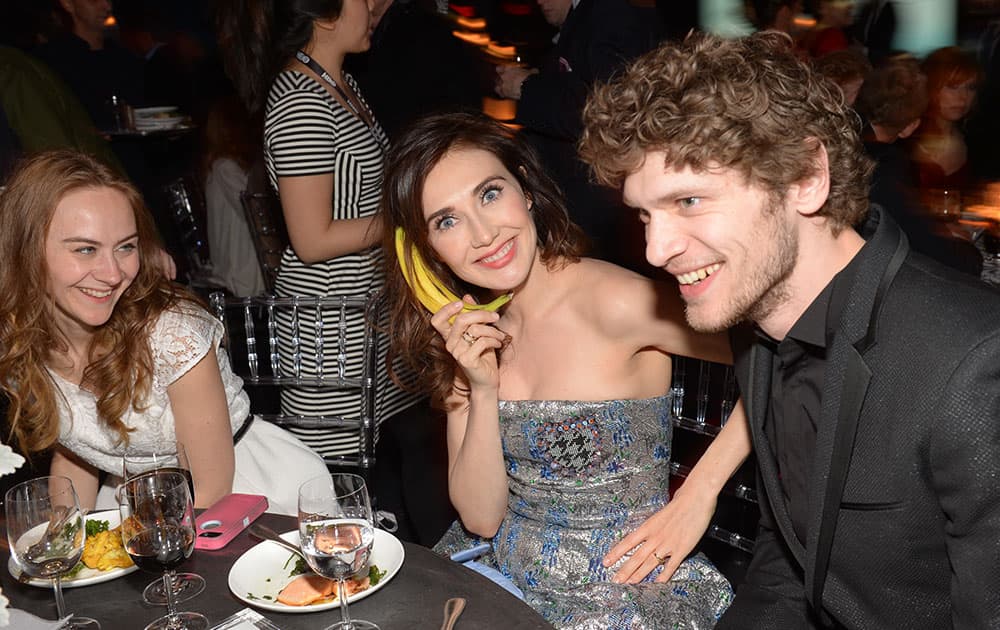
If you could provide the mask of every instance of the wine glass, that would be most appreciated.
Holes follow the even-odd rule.
[[[119,506],[121,517],[121,533],[125,549],[136,565],[147,571],[161,571],[168,614],[147,625],[145,630],[204,630],[208,628],[208,619],[197,612],[177,612],[171,581],[174,570],[193,553],[195,537],[195,520],[192,500],[186,476],[175,471],[155,470],[132,477],[121,485],[119,492]]]
[[[357,475],[338,473],[317,477],[305,482],[299,489],[299,530],[301,550],[310,568],[319,575],[338,580],[339,601],[342,620],[330,626],[325,630],[379,630],[377,625],[368,621],[354,620],[349,617],[345,582],[348,577],[368,570],[369,559],[374,537],[374,529],[370,501],[364,479]]]
[[[83,552],[86,533],[83,514],[71,479],[59,476],[37,478],[17,485],[7,491],[5,498],[7,533],[11,553],[24,573],[32,577],[52,578],[58,618],[62,619],[66,616],[61,580],[61,576],[69,571],[79,562]],[[73,630],[100,630],[100,624],[93,619],[73,616],[62,628]]]
[[[185,475],[193,499],[194,495],[193,480],[185,450],[181,442],[166,442],[151,448],[128,448],[123,455],[123,479],[127,480],[139,474],[155,470],[173,471]],[[175,603],[180,603],[190,600],[205,590],[206,583],[203,577],[195,573],[183,572],[173,574],[171,581]],[[155,580],[143,590],[143,600],[150,605],[165,605],[167,601],[162,580]]]

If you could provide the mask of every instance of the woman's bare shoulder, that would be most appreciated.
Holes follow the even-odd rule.
[[[620,327],[633,325],[651,311],[668,294],[669,286],[617,265],[596,259],[582,259],[579,264],[574,282],[575,286],[575,295],[586,303],[591,313],[604,328],[616,329]]]

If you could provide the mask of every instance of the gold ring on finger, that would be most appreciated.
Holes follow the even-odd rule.
[[[471,345],[475,342],[477,338],[469,333],[468,331],[464,331],[461,336],[464,341]]]
[[[662,557],[654,550],[651,555],[657,560],[657,565],[664,565],[668,561],[671,556],[670,552],[665,552]]]

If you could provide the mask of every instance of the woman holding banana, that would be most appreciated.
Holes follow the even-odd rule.
[[[393,151],[383,192],[383,228],[391,311],[391,352],[419,371],[420,384],[448,414],[449,493],[467,532],[491,539],[497,567],[525,592],[527,601],[559,628],[619,627],[648,628],[711,628],[732,599],[732,592],[725,578],[702,556],[687,557],[709,523],[719,490],[751,450],[741,405],[673,498],[669,497],[671,353],[730,362],[727,338],[696,333],[687,327],[676,291],[609,263],[582,257],[581,231],[570,223],[560,193],[526,143],[505,128],[479,115],[453,115],[424,118],[407,132]],[[455,526],[438,547],[461,544],[461,529]]]

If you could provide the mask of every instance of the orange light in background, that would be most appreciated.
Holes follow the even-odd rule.
[[[817,20],[810,17],[799,16],[793,19],[794,24],[797,28],[804,29],[811,29],[816,26]]]
[[[479,46],[487,46],[490,42],[489,34],[484,33],[478,33],[462,31],[452,31],[453,36],[465,42]]]
[[[482,97],[482,111],[489,116],[494,119],[501,122],[513,120],[516,114],[517,105],[516,101],[509,99],[504,99],[487,96]]]
[[[512,45],[503,45],[499,43],[491,41],[487,46],[487,52],[495,56],[510,59],[514,59],[516,52],[516,48]]]
[[[468,30],[483,30],[487,28],[487,23],[485,19],[480,17],[458,17],[456,20],[457,25]]]
[[[109,15],[106,19],[104,23],[105,28],[106,27],[112,27],[116,25],[117,23],[116,19],[113,15]]]

